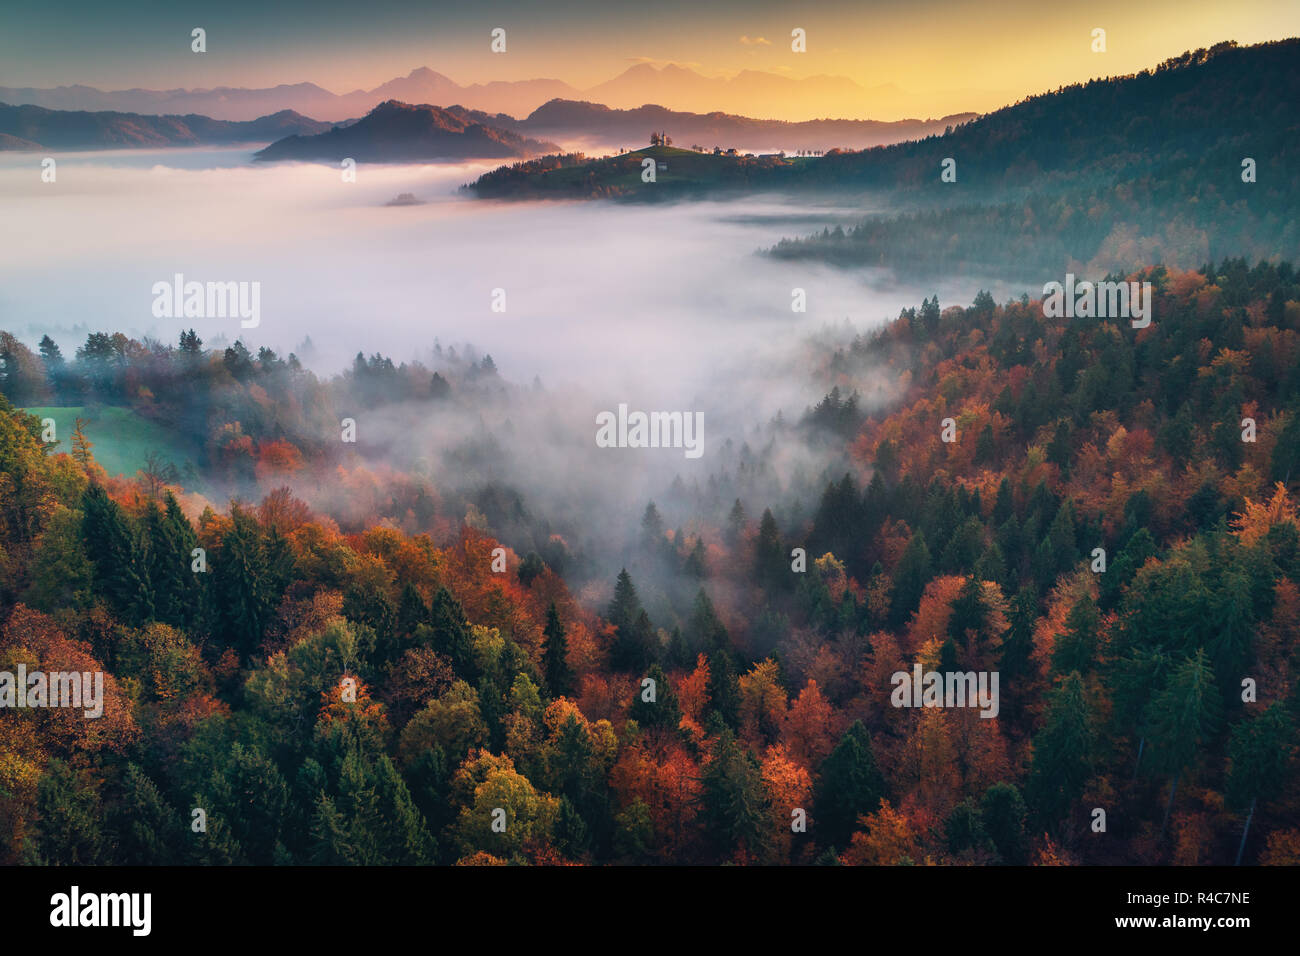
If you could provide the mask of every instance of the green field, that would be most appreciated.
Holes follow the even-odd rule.
[[[94,459],[110,474],[132,476],[145,465],[145,456],[154,451],[166,462],[173,464],[181,474],[182,484],[191,489],[198,484],[194,475],[194,449],[177,440],[177,436],[162,426],[142,417],[128,408],[108,406],[92,407],[70,406],[66,407],[35,407],[24,409],[27,413],[42,418],[54,418],[58,442],[53,450],[70,454],[76,417],[86,420],[85,433],[91,442]]]

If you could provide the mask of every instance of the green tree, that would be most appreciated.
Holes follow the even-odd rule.
[[[1153,701],[1151,726],[1149,734],[1152,746],[1152,767],[1158,771],[1171,774],[1173,779],[1161,829],[1163,835],[1174,801],[1180,777],[1200,760],[1208,743],[1216,732],[1220,719],[1220,698],[1214,686],[1213,673],[1203,649],[1199,649],[1174,669],[1167,683]]]
[[[1092,775],[1094,760],[1093,752],[1095,737],[1082,679],[1077,672],[1071,672],[1050,696],[1044,726],[1033,740],[1033,758],[1026,790],[1027,801],[1043,825],[1054,827],[1062,820]]]
[[[817,830],[819,846],[845,848],[857,826],[858,816],[873,812],[887,794],[885,782],[877,766],[869,733],[860,721],[855,721],[822,764],[813,795],[813,819]]]
[[[1230,767],[1227,783],[1226,795],[1229,805],[1248,810],[1235,863],[1240,865],[1258,802],[1262,798],[1266,803],[1285,792],[1295,730],[1283,704],[1277,701],[1258,717],[1241,721],[1233,728],[1228,752]]]
[[[1013,783],[999,782],[988,787],[981,800],[981,820],[1003,863],[1011,865],[1023,865],[1028,857],[1028,841],[1026,833],[1027,808],[1018,788]]]
[[[79,774],[56,757],[49,762],[37,785],[36,822],[24,845],[24,862],[41,866],[62,865],[92,865],[108,863],[112,848],[111,841],[101,828],[102,813],[99,794],[86,774]]]
[[[231,525],[223,537],[214,568],[214,595],[220,627],[228,645],[237,649],[245,657],[251,655],[261,643],[265,629],[270,622],[279,598],[270,576],[262,533],[254,517],[236,505],[231,507]]]
[[[652,664],[649,669],[646,677],[654,682],[653,686],[655,692],[653,701],[645,700],[649,689],[638,685],[629,713],[629,718],[634,720],[644,729],[660,729],[671,732],[677,729],[681,719],[681,711],[676,697],[669,686],[667,678],[659,664]]]
[[[758,535],[755,541],[754,564],[754,582],[767,593],[775,594],[787,589],[791,584],[791,577],[778,527],[770,509],[765,509],[760,522]]]
[[[726,861],[738,853],[746,853],[761,861],[771,847],[769,805],[759,766],[750,752],[739,745],[730,729],[724,728],[715,742],[713,753],[702,774],[702,802],[701,819],[708,839],[721,859]]]
[[[605,616],[615,627],[614,643],[611,652],[611,664],[615,669],[623,671],[642,671],[657,657],[653,627],[641,603],[635,587],[627,570],[622,569],[617,579],[613,598]]]
[[[917,609],[925,587],[931,576],[931,558],[923,533],[918,529],[911,537],[893,575],[894,586],[891,602],[891,627],[898,628],[905,624],[912,613]]]
[[[568,645],[565,630],[558,613],[555,603],[551,602],[548,608],[544,634],[545,640],[543,652],[544,683],[548,695],[554,698],[567,696],[572,692],[573,672],[568,662]]]
[[[111,607],[127,622],[137,624],[147,620],[153,613],[150,584],[135,531],[129,519],[101,486],[91,483],[84,492],[82,503],[82,531],[86,552],[93,566],[96,591],[104,595]]]
[[[1056,675],[1063,675],[1075,670],[1084,675],[1095,668],[1100,619],[1095,603],[1090,594],[1085,592],[1077,598],[1067,615],[1064,633],[1057,636],[1051,658],[1051,668]]]

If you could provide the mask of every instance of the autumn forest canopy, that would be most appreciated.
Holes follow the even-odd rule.
[[[423,166],[281,166],[66,165],[34,218],[66,216],[77,195],[140,203],[142,223],[173,195],[208,204],[179,227],[209,230],[190,245],[164,230],[70,264],[134,275],[181,249],[199,264],[221,262],[224,204],[258,210],[269,232],[238,251],[264,260],[266,318],[188,313],[175,263],[175,309],[141,330],[106,315],[15,315],[0,334],[0,865],[344,865],[1263,866],[1300,864],[1300,190],[1300,39],[1248,46],[1219,42],[1142,71],[1048,90],[926,138],[879,147],[762,154],[674,147],[669,136],[601,158],[512,135],[550,154],[491,169],[457,192]],[[394,149],[433,112],[482,137],[480,117],[450,103],[411,106],[387,96],[376,113]],[[624,411],[644,396],[670,400],[650,421],[699,423],[698,446],[628,442]],[[1049,286],[1077,277],[1146,301],[1145,322],[1114,308],[1045,308]],[[101,675],[96,716],[31,695],[15,675]],[[317,130],[346,152],[376,122]],[[618,407],[617,441],[595,430]]]
[[[808,354],[826,396],[796,420],[772,421],[767,443],[739,451],[740,468],[687,487],[677,480],[645,508],[618,561],[594,570],[531,513],[527,487],[497,491],[484,507],[428,476],[381,465],[335,441],[340,408],[414,402],[431,421],[503,385],[489,358],[449,360],[439,372],[362,355],[348,372],[326,379],[267,350],[209,350],[189,332],[175,346],[93,333],[74,356],[5,334],[0,441],[0,669],[105,671],[105,717],[89,721],[55,709],[8,711],[0,751],[0,819],[8,863],[139,863],[1217,863],[1298,861],[1296,727],[1300,712],[1300,537],[1295,500],[1300,471],[1300,279],[1291,265],[1230,260],[1194,271],[1142,270],[1155,289],[1155,323],[1139,332],[1120,319],[1046,319],[1036,300],[941,307],[932,297],[874,333]],[[112,477],[97,463],[93,427],[48,444],[41,419],[21,406],[116,404],[196,442],[198,472],[237,499],[219,508],[154,460],[133,477]],[[1001,712],[891,706],[891,674],[923,670],[999,672]],[[815,493],[773,478],[776,449],[790,440],[839,449]],[[347,488],[348,510],[308,502],[310,486]],[[862,399],[881,373],[900,385],[885,403]],[[1110,840],[1089,839],[1092,807],[1108,808]],[[952,417],[959,440],[942,442],[938,422]],[[191,834],[192,809],[204,808],[207,832]]]

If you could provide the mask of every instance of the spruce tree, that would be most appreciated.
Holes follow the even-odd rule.
[[[568,662],[568,647],[566,634],[555,604],[551,602],[548,609],[544,633],[543,665],[546,691],[553,698],[568,696],[572,691],[573,673]]]
[[[1044,726],[1033,740],[1033,758],[1026,790],[1027,802],[1037,815],[1041,825],[1055,828],[1082,793],[1084,787],[1092,775],[1094,736],[1091,716],[1084,692],[1083,682],[1078,672],[1071,672],[1050,698]]]
[[[856,720],[822,764],[813,795],[813,818],[819,846],[845,849],[857,827],[858,816],[873,813],[886,795],[885,781],[877,766],[869,734],[861,722]]]

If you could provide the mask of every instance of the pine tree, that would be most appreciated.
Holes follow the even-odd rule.
[[[728,543],[734,546],[739,540],[747,521],[747,516],[741,500],[737,497],[728,515],[727,524],[727,537]]]
[[[644,685],[639,684],[629,712],[629,718],[635,720],[642,728],[672,731],[678,727],[681,719],[681,711],[676,697],[669,686],[667,678],[659,664],[652,664],[645,676],[654,682],[655,698],[652,702],[645,699],[646,690]]]
[[[1065,632],[1056,637],[1051,658],[1051,668],[1056,675],[1063,675],[1075,670],[1085,675],[1095,668],[1097,646],[1100,627],[1100,619],[1095,603],[1090,594],[1085,592],[1078,597],[1072,606],[1065,621]]]
[[[1027,801],[1038,817],[1042,825],[1054,828],[1064,817],[1092,775],[1094,732],[1081,676],[1072,671],[1050,697],[1044,725],[1033,740],[1033,758],[1026,793]]]
[[[652,501],[647,504],[641,523],[642,539],[643,546],[654,553],[664,540],[665,528],[663,520],[654,502]]]
[[[568,661],[568,645],[565,630],[559,616],[555,603],[551,602],[548,609],[544,632],[545,640],[543,654],[543,665],[545,673],[545,688],[550,697],[556,698],[568,696],[572,691],[573,673]]]
[[[891,623],[894,628],[901,627],[916,609],[931,575],[931,560],[924,534],[918,529],[912,536],[894,572],[894,588],[891,600]]]
[[[643,671],[657,655],[654,643],[654,630],[640,601],[630,576],[624,568],[617,579],[613,598],[605,616],[615,627],[614,643],[611,652],[611,665],[616,669],[624,671]]]
[[[400,595],[397,613],[397,631],[405,640],[409,640],[416,627],[422,624],[429,625],[432,621],[429,607],[424,602],[417,588],[409,581],[404,584]]]
[[[738,727],[740,701],[738,679],[734,663],[730,654],[722,651],[717,651],[709,656],[709,676],[706,688],[711,708],[721,719],[726,726],[733,728]]]
[[[683,564],[683,573],[689,577],[699,580],[704,579],[707,575],[706,553],[702,538],[696,537],[694,545]]]
[[[771,845],[769,800],[764,787],[760,768],[749,751],[740,747],[730,729],[722,729],[714,746],[713,755],[702,774],[703,802],[701,816],[705,832],[722,861],[728,861],[738,852],[744,852],[759,860],[763,859]]]
[[[770,509],[764,509],[754,547],[754,579],[756,584],[768,594],[776,594],[789,588],[792,582],[778,527]]]
[[[477,666],[474,657],[470,633],[463,607],[444,586],[436,592],[431,607],[431,626],[434,637],[434,649],[448,657],[451,661],[456,672],[468,681],[477,678]]]
[[[1175,798],[1180,777],[1199,761],[1219,725],[1221,703],[1204,649],[1199,649],[1174,669],[1166,685],[1153,701],[1149,735],[1152,748],[1152,765],[1155,770],[1171,774],[1173,779],[1161,829],[1163,835]]]
[[[877,766],[869,733],[860,721],[855,721],[821,765],[819,777],[813,793],[813,817],[819,846],[846,848],[857,827],[858,816],[874,812],[887,793],[884,779]]]
[[[988,611],[985,605],[982,583],[976,576],[969,576],[957,598],[953,601],[948,626],[948,636],[964,648],[969,634],[978,639],[983,633],[987,623]]]
[[[261,531],[253,517],[237,506],[231,506],[231,527],[226,531],[214,567],[214,594],[219,624],[228,644],[246,657],[252,654],[261,643],[264,631],[274,610],[266,557]]]
[[[687,632],[690,645],[709,654],[717,652],[731,654],[730,639],[725,627],[718,618],[713,605],[706,592],[702,588],[697,591]]]
[[[145,514],[145,532],[149,578],[154,594],[155,617],[159,620],[177,627],[187,628],[199,618],[202,608],[202,575],[192,570],[192,551],[197,545],[197,537],[172,493],[166,493],[165,511],[152,502]]]
[[[93,566],[96,591],[105,596],[111,606],[126,622],[139,624],[148,619],[153,613],[147,570],[144,566],[134,529],[118,505],[110,499],[102,486],[92,483],[83,494],[83,511],[82,531],[87,554]]]
[[[1013,783],[999,782],[988,787],[981,800],[981,818],[985,830],[1004,864],[1021,865],[1025,863],[1028,851],[1028,841],[1025,829],[1027,820],[1027,808],[1018,788]]]
[[[1026,585],[1018,591],[1010,610],[1008,629],[1003,634],[999,668],[1001,675],[1002,686],[1009,689],[1003,709],[1009,719],[1015,720],[1021,712],[1025,695],[1016,689],[1022,686],[1021,678],[1030,673],[1034,626],[1037,616],[1037,598],[1031,585]]]
[[[156,786],[136,764],[128,764],[124,776],[124,790],[121,800],[109,816],[117,837],[117,858],[123,865],[170,865],[176,862],[177,847],[182,845],[185,834],[180,815],[168,802]]]
[[[1235,863],[1240,865],[1258,803],[1262,799],[1266,804],[1288,790],[1288,770],[1294,737],[1294,726],[1282,702],[1275,702],[1259,717],[1241,721],[1233,728],[1229,750],[1230,771],[1228,775],[1226,794],[1229,806],[1248,811]]]
[[[72,441],[73,449],[72,455],[74,459],[83,469],[88,467],[93,461],[92,449],[94,444],[86,437],[85,428],[89,421],[80,417],[75,417],[74,432]]]

